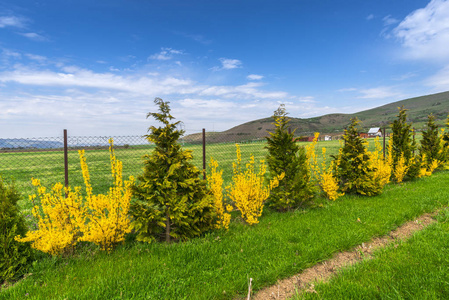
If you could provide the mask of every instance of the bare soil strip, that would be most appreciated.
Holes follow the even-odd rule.
[[[397,242],[412,236],[413,233],[423,229],[436,221],[432,218],[432,214],[425,214],[412,221],[408,222],[397,228],[397,229],[382,237],[376,238],[369,242],[361,244],[351,251],[341,252],[334,255],[331,259],[307,269],[300,273],[292,277],[281,280],[275,285],[261,290],[251,297],[251,299],[261,300],[266,299],[286,299],[295,295],[296,291],[314,292],[314,282],[319,281],[326,281],[344,266],[348,266],[356,263],[364,259],[370,259],[375,250],[385,246],[392,242]]]

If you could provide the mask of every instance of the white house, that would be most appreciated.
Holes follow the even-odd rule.
[[[380,128],[378,127],[374,128],[370,128],[368,132],[368,137],[382,137],[382,132]]]

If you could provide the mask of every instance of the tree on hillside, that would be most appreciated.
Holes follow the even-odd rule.
[[[289,210],[303,205],[312,199],[313,195],[313,186],[310,180],[310,173],[307,164],[305,149],[296,144],[297,139],[294,138],[294,131],[289,133],[288,126],[289,119],[283,103],[274,113],[273,117],[274,119],[275,131],[267,137],[267,144],[266,148],[268,149],[267,161],[270,173],[271,179],[280,176],[283,172],[286,176],[280,181],[278,186],[272,190],[268,202],[269,205],[279,210]]]
[[[151,154],[144,156],[145,162],[144,173],[138,177],[138,182],[133,189],[136,200],[131,204],[132,226],[138,233],[137,239],[141,241],[164,240],[168,242],[175,240],[185,240],[197,236],[213,227],[214,216],[213,199],[206,187],[206,181],[200,179],[201,171],[192,164],[192,152],[188,150],[183,150],[178,140],[185,131],[176,128],[180,121],[172,123],[171,120],[175,118],[170,113],[169,103],[157,97],[154,101],[159,107],[159,113],[148,113],[147,118],[152,117],[164,125],[160,127],[151,126],[148,130],[150,134],[146,135],[148,141],[155,144],[155,148]]]

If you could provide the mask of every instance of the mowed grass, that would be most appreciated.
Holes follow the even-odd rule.
[[[449,299],[449,209],[445,208],[437,217],[438,223],[432,225],[420,232],[415,233],[413,237],[397,245],[392,245],[376,252],[373,259],[364,261],[354,266],[344,269],[327,283],[316,284],[314,288],[315,292],[298,294],[294,299]]]
[[[449,172],[440,172],[429,177],[399,185],[387,185],[383,194],[375,197],[345,196],[334,202],[327,202],[324,207],[284,213],[279,213],[265,210],[259,224],[252,226],[244,225],[235,214],[229,231],[213,231],[202,237],[183,243],[168,244],[160,243],[146,244],[129,241],[109,254],[100,252],[90,245],[83,246],[75,257],[68,258],[58,258],[44,257],[32,266],[31,275],[14,286],[0,292],[0,299],[118,299],[235,299],[246,295],[249,278],[253,278],[254,290],[273,284],[279,279],[291,276],[317,263],[329,258],[336,252],[350,249],[377,236],[383,235],[407,221],[420,215],[448,205],[449,184]]]

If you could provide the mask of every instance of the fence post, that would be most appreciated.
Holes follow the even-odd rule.
[[[67,135],[67,131],[68,130],[64,129],[64,165],[65,187],[69,188],[68,187],[69,185],[68,172],[68,148]],[[67,193],[65,193],[66,198],[67,197]]]
[[[413,143],[416,147],[415,134],[415,128],[414,127],[412,128],[413,132]],[[415,146],[413,149],[413,155],[415,155]]]
[[[386,127],[384,127],[383,130],[383,158],[385,161],[386,155]]]
[[[206,180],[206,137],[205,128],[203,128],[202,131],[202,139],[203,161],[203,179]]]

